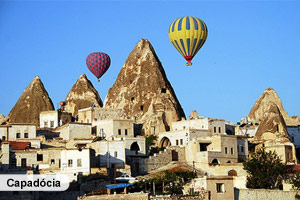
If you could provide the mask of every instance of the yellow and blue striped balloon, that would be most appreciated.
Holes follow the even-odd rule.
[[[171,42],[173,45],[182,56],[187,60],[187,64],[185,65],[192,65],[191,61],[206,41],[208,32],[207,27],[203,20],[200,19],[196,17],[187,16],[185,17],[181,17],[172,22],[172,23],[169,28],[169,38]]]

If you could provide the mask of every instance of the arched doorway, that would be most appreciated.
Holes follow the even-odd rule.
[[[237,172],[236,171],[232,169],[232,171],[231,169],[228,173],[228,176],[237,176]]]
[[[138,144],[136,143],[138,142],[133,142],[130,147],[131,152],[132,151],[136,151],[135,152],[137,155],[139,150],[140,152],[140,148]]]
[[[219,163],[218,159],[213,159],[211,162],[212,165],[218,165]]]
[[[160,146],[163,147],[167,147],[171,146],[171,142],[170,142],[169,138],[165,137],[163,137],[160,142]]]

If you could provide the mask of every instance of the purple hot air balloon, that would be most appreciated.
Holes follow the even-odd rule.
[[[107,54],[99,52],[96,52],[89,54],[86,59],[86,62],[87,66],[92,73],[98,78],[98,81],[100,81],[99,78],[107,71],[109,67],[111,62],[110,58]]]

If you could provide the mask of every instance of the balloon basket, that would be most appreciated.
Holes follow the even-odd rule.
[[[98,79],[98,82],[100,82],[100,79]]]
[[[191,66],[193,64],[191,62],[187,62],[186,65],[187,66]]]

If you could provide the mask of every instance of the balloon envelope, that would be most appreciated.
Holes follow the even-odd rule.
[[[110,58],[107,54],[99,52],[96,52],[89,54],[86,59],[86,63],[88,68],[98,79],[107,71],[109,67],[111,62]]]
[[[203,20],[200,19],[196,17],[192,17],[189,16],[185,17],[181,17],[172,22],[172,23],[169,28],[169,38],[171,42],[173,45],[182,56],[188,61],[187,65],[191,65],[191,61],[203,45],[205,43],[207,36],[208,32],[207,27]]]

